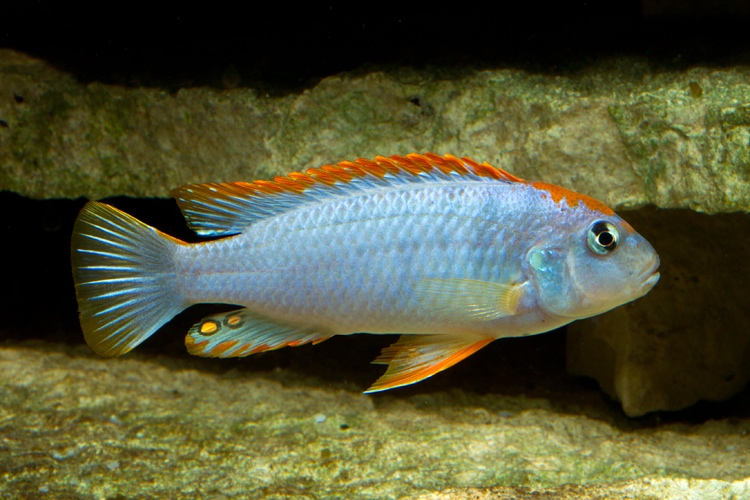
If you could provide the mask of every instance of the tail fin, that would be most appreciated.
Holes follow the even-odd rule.
[[[176,246],[184,243],[167,235],[108,205],[91,201],[81,211],[75,223],[72,238],[72,268],[82,327],[86,341],[93,350],[102,356],[113,357],[126,353],[141,343],[173,317],[189,305],[177,290],[174,257]]]

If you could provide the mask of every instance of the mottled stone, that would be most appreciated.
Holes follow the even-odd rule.
[[[687,498],[697,498],[709,500],[740,499],[750,497],[750,480],[724,481],[697,479],[643,479],[611,484],[565,485],[559,487],[547,488],[503,487],[481,489],[476,488],[464,489],[450,489],[445,491],[417,496],[416,500],[590,500],[613,499],[652,500],[683,500]]]
[[[697,424],[637,425],[609,412],[583,405],[580,393],[570,411],[560,411],[561,391],[552,391],[547,398],[452,390],[364,395],[352,383],[319,379],[293,370],[251,371],[252,357],[235,363],[197,358],[131,355],[115,359],[99,359],[85,346],[5,342],[0,353],[0,496],[23,498],[178,498],[405,498],[489,498],[487,487],[524,494],[531,491],[576,492],[598,491],[631,492],[639,498],[651,498],[679,488],[687,496],[711,491],[747,493],[750,420],[736,418]],[[315,415],[325,413],[325,422],[315,422]]]
[[[251,89],[184,88],[172,94],[155,88],[129,88],[93,83],[85,85],[39,61],[4,49],[0,53],[0,117],[6,125],[0,131],[0,187],[33,197],[167,196],[171,188],[190,182],[254,179],[358,157],[428,151],[465,155],[500,166],[522,177],[548,181],[575,188],[619,208],[653,204],[662,208],[689,208],[711,213],[750,209],[750,68],[739,67],[720,70],[697,68],[682,72],[652,72],[641,60],[618,60],[566,75],[544,75],[509,69],[455,72],[399,70],[330,76],[300,94],[270,97]]]

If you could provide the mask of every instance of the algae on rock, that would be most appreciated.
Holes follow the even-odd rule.
[[[687,478],[710,478],[725,491],[732,491],[731,483],[746,478],[750,423],[744,420],[629,428],[616,418],[555,411],[545,399],[494,394],[482,395],[458,390],[416,394],[407,398],[388,395],[364,395],[346,383],[326,382],[284,370],[260,374],[196,358],[142,358],[137,355],[114,359],[100,359],[85,347],[22,343],[0,348],[0,432],[4,451],[0,459],[0,495],[101,498],[142,496],[203,498],[210,496],[282,498],[297,497],[384,498],[414,496],[455,488],[523,487],[565,489],[567,484],[606,483],[629,481],[637,493],[648,494],[652,480],[680,482]]]
[[[85,85],[37,60],[4,49],[0,53],[0,88],[7,89],[0,101],[0,116],[9,126],[0,130],[0,187],[33,197],[165,196],[176,186],[192,182],[250,180],[348,159],[431,150],[484,160],[522,177],[557,183],[582,191],[617,208],[653,204],[662,208],[688,208],[711,213],[750,210],[750,161],[748,108],[750,101],[750,69],[739,67],[722,70],[697,68],[684,72],[650,73],[646,64],[637,60],[620,60],[562,76],[539,75],[517,70],[469,70],[461,74],[432,71],[399,70],[331,76],[301,94],[270,97],[251,89],[183,88],[173,94],[154,88],[129,88],[93,83]],[[13,99],[13,93],[24,96],[22,104]]]

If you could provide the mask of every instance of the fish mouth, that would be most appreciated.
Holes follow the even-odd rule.
[[[640,274],[639,279],[641,283],[640,290],[642,294],[646,294],[656,285],[660,278],[660,274],[658,270],[660,263],[659,255],[655,255],[653,259],[649,262],[644,271]]]

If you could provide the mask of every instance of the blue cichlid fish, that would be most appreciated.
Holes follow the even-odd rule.
[[[182,310],[195,303],[236,303],[241,309],[208,317],[192,327],[185,340],[189,353],[202,356],[235,357],[357,333],[404,334],[374,361],[389,367],[367,392],[374,392],[415,383],[457,363],[497,338],[541,333],[608,310],[643,296],[658,282],[659,257],[650,244],[612,210],[594,199],[550,184],[526,181],[484,163],[427,153],[344,162],[264,181],[188,185],[173,192],[190,227],[200,235],[224,238],[190,245],[167,235],[108,205],[91,201],[81,210],[72,235],[72,264],[81,324],[87,343],[102,356],[119,356],[134,348]]]

